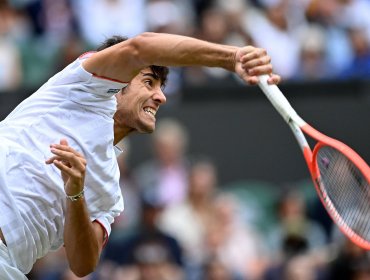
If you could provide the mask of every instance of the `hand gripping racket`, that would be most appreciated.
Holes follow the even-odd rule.
[[[366,162],[354,151],[342,142],[324,135],[306,123],[294,110],[280,90],[276,85],[269,85],[267,81],[269,77],[266,75],[259,76],[259,86],[266,96],[290,127],[294,134],[301,148],[316,189],[322,203],[333,220],[347,237],[360,247],[370,250],[370,169]],[[309,146],[304,134],[305,134],[318,142],[312,151]]]

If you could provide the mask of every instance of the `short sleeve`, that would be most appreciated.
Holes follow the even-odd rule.
[[[108,212],[104,213],[102,213],[102,215],[98,217],[91,217],[91,220],[96,222],[100,224],[103,228],[105,232],[105,241],[104,246],[106,243],[111,233],[111,225],[114,221],[115,217],[117,217],[122,213],[124,206],[122,197],[121,197],[117,204]]]

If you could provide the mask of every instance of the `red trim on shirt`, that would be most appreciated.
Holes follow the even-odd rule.
[[[85,58],[85,57],[94,53],[96,53],[96,51],[90,51],[86,52],[80,55],[79,57],[80,59]]]
[[[105,247],[107,243],[109,238],[107,229],[105,227],[99,220],[94,220],[94,222],[97,222],[102,228],[104,232],[104,239],[103,248]]]
[[[123,82],[119,80],[111,78],[106,77],[104,76],[100,76],[94,73],[92,73],[93,76],[99,78],[111,81],[120,83],[124,84],[128,84],[130,82]],[[82,59],[87,57],[94,53],[96,53],[96,51],[89,51],[87,52],[86,52],[79,56],[79,59]]]
[[[119,80],[110,78],[104,76],[100,76],[94,73],[93,72],[93,76],[99,78],[111,81],[120,83],[124,84],[128,84],[130,82],[123,82]]]

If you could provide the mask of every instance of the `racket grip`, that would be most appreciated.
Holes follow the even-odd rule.
[[[268,84],[269,75],[260,75],[259,78],[259,82],[258,84],[261,89],[265,95],[287,123],[288,123],[292,120],[297,123],[300,128],[302,126],[306,123],[298,115],[289,102],[280,90],[275,84]]]

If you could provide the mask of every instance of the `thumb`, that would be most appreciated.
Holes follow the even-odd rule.
[[[241,62],[241,59],[244,54],[243,55],[243,51],[242,48],[240,48],[236,51],[235,60],[236,63]]]

